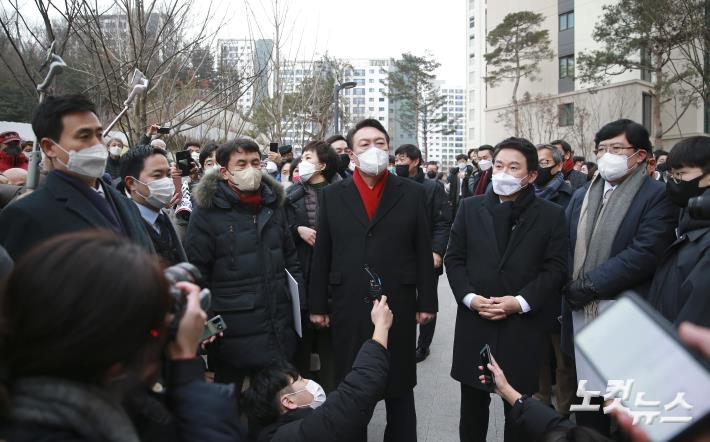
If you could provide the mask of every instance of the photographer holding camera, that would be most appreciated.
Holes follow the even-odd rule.
[[[393,321],[393,315],[387,303],[387,296],[382,296],[381,300],[374,300],[370,315],[374,328],[373,337],[362,345],[351,370],[335,390],[326,397],[322,387],[313,381],[300,377],[295,367],[288,365],[284,367],[264,369],[251,380],[250,388],[244,392],[244,402],[247,414],[264,426],[258,438],[259,442],[337,441],[361,440],[377,402],[384,397],[389,369],[388,335]]]
[[[199,301],[199,286],[186,282],[178,282],[171,288],[157,260],[138,246],[108,232],[88,231],[58,236],[37,246],[20,260],[8,280],[0,301],[0,368],[2,375],[0,389],[0,440],[133,441],[143,440],[230,441],[242,440],[233,388],[229,386],[206,384],[202,378],[203,368],[197,353],[206,318]],[[121,268],[128,277],[116,278],[115,268]],[[162,385],[156,383],[160,375],[163,364]]]
[[[706,271],[710,266],[710,218],[702,216],[702,206],[697,210],[698,214],[691,210],[693,200],[702,195],[707,198],[710,187],[710,138],[703,136],[694,136],[680,142],[671,150],[666,162],[668,166],[667,191],[671,200],[682,209],[675,242],[668,248],[654,275],[648,299],[653,306],[670,321],[676,324],[687,321],[704,326],[710,326],[710,306],[708,302],[710,290],[710,277]]]

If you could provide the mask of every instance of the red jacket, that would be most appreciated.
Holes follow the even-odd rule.
[[[28,158],[23,152],[16,156],[10,155],[3,151],[0,151],[0,172],[3,172],[8,169],[13,168],[21,168],[27,170],[28,168]]]

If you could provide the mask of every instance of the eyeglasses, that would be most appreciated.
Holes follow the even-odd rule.
[[[624,150],[631,149],[635,149],[635,146],[625,146],[620,144],[604,145],[600,144],[594,152],[596,154],[602,153],[603,154],[607,153],[616,154],[621,154]]]
[[[690,180],[685,180],[683,179],[684,175],[688,175],[687,174],[686,172],[677,172],[673,173],[669,171],[667,171],[666,173],[665,171],[665,176],[670,179],[676,184],[678,184],[681,182],[687,181],[691,181],[695,179],[699,177],[696,177]],[[699,176],[701,179],[705,174]]]

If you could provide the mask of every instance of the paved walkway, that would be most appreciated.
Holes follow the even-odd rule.
[[[450,377],[456,310],[456,303],[444,274],[439,281],[439,314],[430,357],[418,365],[418,383],[415,392],[418,426],[418,442],[452,442],[459,441],[458,430],[460,395],[460,385]],[[494,394],[494,399],[491,404],[491,415],[487,440],[491,442],[503,441],[503,410],[501,400]],[[368,439],[372,442],[383,441],[385,422],[384,402],[379,402],[368,430]]]

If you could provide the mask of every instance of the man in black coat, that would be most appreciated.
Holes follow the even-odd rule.
[[[169,205],[175,193],[175,189],[166,151],[148,146],[139,146],[130,150],[121,158],[120,175],[123,182],[122,188],[128,192],[139,211],[157,253],[167,265],[172,265],[188,260],[178,234],[168,215],[163,209]]]
[[[0,242],[15,261],[36,244],[60,234],[88,229],[107,229],[126,237],[152,252],[153,247],[137,209],[131,202],[99,177],[103,175],[108,153],[102,141],[102,126],[97,116],[94,104],[84,96],[69,96],[49,97],[36,109],[32,122],[33,130],[44,154],[45,168],[52,170],[37,190],[7,206],[0,214]]]
[[[654,275],[648,298],[650,303],[670,321],[676,324],[686,321],[705,326],[710,326],[710,276],[707,271],[710,267],[710,220],[692,218],[687,208],[689,199],[701,196],[707,199],[710,194],[710,137],[696,136],[677,143],[667,157],[666,163],[669,167],[667,190],[672,201],[682,208],[677,238],[666,252]]]
[[[456,156],[457,165],[449,171],[449,175],[448,179],[449,185],[449,200],[454,214],[455,214],[462,200],[472,195],[469,190],[469,182],[476,171],[472,165],[468,163],[468,157],[464,154],[460,154]]]
[[[430,322],[437,310],[437,300],[433,290],[431,233],[427,216],[424,188],[414,181],[391,175],[387,171],[389,159],[389,136],[378,120],[369,119],[358,122],[348,135],[348,144],[352,149],[351,160],[358,167],[352,177],[323,189],[318,216],[318,235],[315,248],[313,268],[319,271],[311,274],[309,297],[312,322],[321,327],[331,325],[337,380],[342,379],[351,368],[359,349],[372,333],[372,326],[368,320],[371,302],[368,296],[371,288],[380,284],[397,319],[390,333],[391,371],[397,375],[389,377],[386,394],[387,422],[385,441],[416,441],[416,420],[413,392],[416,381],[415,345],[416,339],[416,324]],[[371,278],[365,269],[375,273]]]
[[[258,145],[251,140],[242,138],[220,146],[216,155],[221,170],[205,174],[194,192],[196,206],[191,215],[185,240],[185,247],[189,261],[201,271],[205,284],[212,292],[211,315],[221,314],[227,326],[224,336],[210,347],[209,361],[217,382],[236,384],[239,391],[245,377],[268,365],[291,360],[295,351],[298,337],[294,329],[291,298],[287,278],[286,269],[298,281],[303,294],[302,280],[296,252],[282,205],[285,197],[282,187],[272,178],[261,171],[261,160]]]
[[[562,171],[564,175],[564,179],[570,184],[573,190],[576,190],[584,186],[588,180],[586,174],[576,170],[574,168],[575,163],[573,157],[573,153],[574,153],[570,144],[563,139],[551,141],[550,145],[556,147],[563,157],[563,162]]]
[[[573,363],[563,356],[560,348],[561,336],[561,325],[559,319],[561,312],[561,302],[547,304],[548,331],[543,341],[540,360],[540,388],[534,397],[547,405],[551,405],[552,378],[551,373],[551,356],[553,352],[556,365],[556,376],[558,388],[556,398],[557,411],[568,416],[570,406],[575,396],[576,390],[572,385],[576,384],[575,380],[571,378],[571,382],[563,382],[564,377],[574,370],[569,368]],[[537,148],[539,165],[538,176],[534,184],[536,196],[556,204],[564,210],[567,206],[574,192],[571,186],[564,178],[562,167],[564,160],[562,153],[552,145],[539,145]]]
[[[447,276],[458,305],[451,376],[461,383],[461,411],[459,429],[461,441],[483,441],[487,435],[490,397],[489,391],[479,383],[476,367],[480,364],[479,352],[487,343],[500,366],[506,367],[510,381],[526,394],[536,393],[538,386],[538,360],[540,346],[548,321],[546,305],[560,301],[559,293],[567,278],[568,239],[564,229],[565,223],[564,211],[559,206],[535,197],[532,184],[537,176],[538,163],[536,149],[528,140],[510,137],[497,145],[494,159],[493,192],[464,200],[455,218],[445,259]],[[505,421],[505,440],[517,440],[510,421]],[[511,407],[505,403],[504,409],[507,418]]]
[[[410,178],[419,183],[424,187],[426,194],[426,206],[431,234],[432,252],[434,263],[434,290],[438,298],[438,280],[443,271],[443,259],[448,243],[451,219],[451,209],[447,201],[447,197],[442,183],[437,180],[427,180],[421,167],[422,161],[421,150],[412,144],[401,145],[395,152],[396,162],[396,171],[398,176]],[[436,322],[436,318],[427,324],[420,325],[416,354],[416,361],[420,362],[426,359],[430,352],[429,348],[433,338]]]
[[[587,380],[587,391],[606,390],[606,381],[598,378],[594,370],[579,352],[573,351],[573,335],[582,327],[596,318],[597,314],[625,290],[633,290],[645,296],[664,250],[672,243],[678,216],[678,208],[669,200],[663,184],[648,177],[646,173],[646,160],[651,156],[651,144],[648,131],[641,125],[626,118],[609,123],[600,129],[595,136],[596,153],[598,160],[599,172],[589,185],[575,193],[566,210],[572,256],[571,265],[572,279],[563,292],[564,297],[561,345],[562,351],[575,357],[577,380]],[[608,436],[610,432],[610,419],[600,411],[576,413],[578,423],[595,429]]]
[[[334,392],[326,397],[316,382],[299,376],[296,370],[288,367],[268,369],[257,375],[245,393],[245,403],[248,414],[265,427],[259,435],[259,442],[298,442],[359,441],[371,418],[375,405],[384,395],[389,369],[388,332],[392,324],[393,316],[387,305],[387,298],[383,295],[381,301],[375,301],[371,313],[374,330],[372,337],[362,345],[350,371]]]

